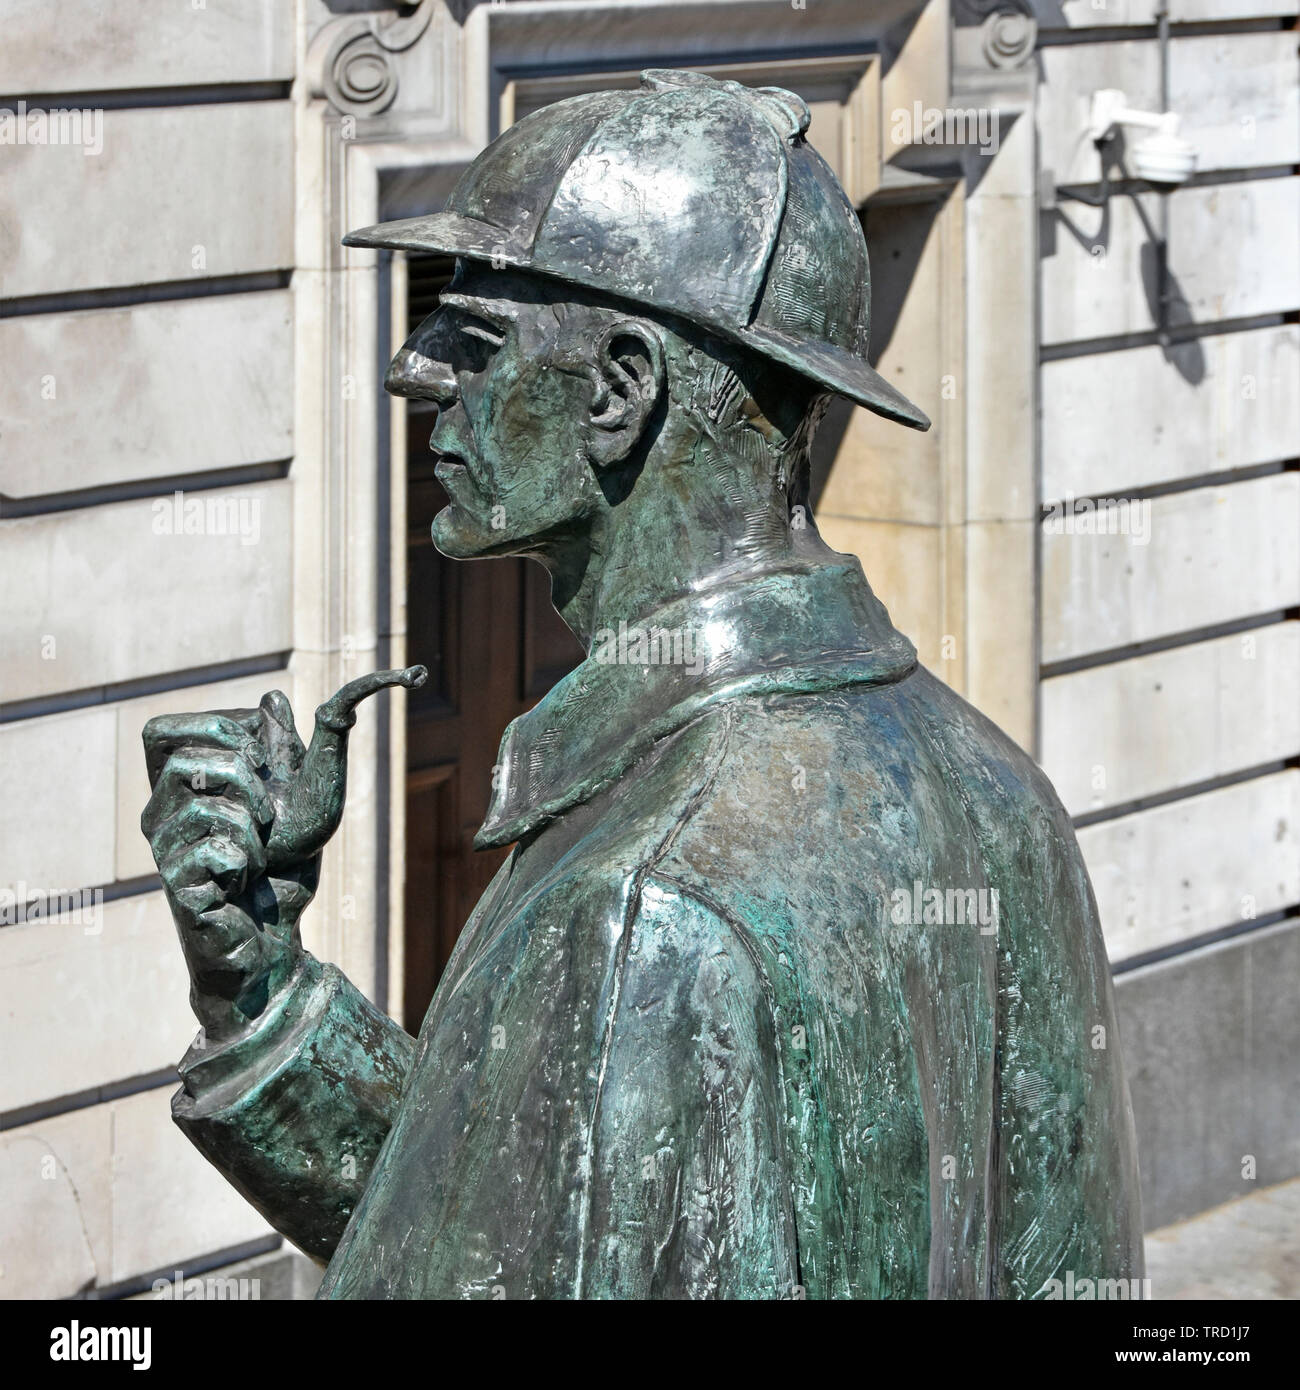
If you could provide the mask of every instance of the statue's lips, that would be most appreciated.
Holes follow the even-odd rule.
[[[454,456],[442,454],[439,458],[434,470],[436,477],[444,484],[451,480],[466,475],[466,466],[463,461]]]

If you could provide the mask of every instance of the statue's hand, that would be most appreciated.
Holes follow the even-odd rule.
[[[258,709],[160,716],[149,721],[143,734],[152,794],[141,818],[178,930],[192,981],[191,1003],[208,1036],[218,1039],[261,1011],[270,990],[288,973],[301,952],[296,923],[319,882],[320,850],[293,863],[276,862],[268,873],[267,842],[305,755],[287,698],[277,690],[263,697]]]

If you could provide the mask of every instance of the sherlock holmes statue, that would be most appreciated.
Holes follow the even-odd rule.
[[[184,1058],[173,1115],[192,1141],[286,1237],[327,1264],[324,1298],[1026,1298],[1051,1296],[1054,1279],[1134,1279],[1143,1274],[1134,1144],[1106,959],[1089,883],[1066,815],[1037,766],[994,727],[921,667],[852,559],[828,550],[808,515],[808,444],[832,393],[920,429],[926,418],[868,366],[868,267],[858,216],[805,138],[809,112],[798,97],[680,72],[648,72],[637,89],[580,96],[537,112],[505,132],[467,169],[444,212],[354,232],[347,244],[455,254],[456,279],[390,366],[387,389],[439,406],[431,443],[450,502],[433,526],[447,556],[529,555],[550,570],[555,604],[590,656],[504,734],[495,797],[477,843],[515,848],[466,924],[416,1041],[301,945],[297,926],[342,807],[346,731],[360,696],[419,671],[365,677],[322,706],[306,753],[283,694],[267,694],[259,709],[153,719],[144,734],[154,791],[143,818],[189,962],[202,1040]],[[655,661],[649,642],[668,643],[691,660]]]

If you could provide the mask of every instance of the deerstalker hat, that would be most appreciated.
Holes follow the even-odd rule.
[[[582,94],[532,112],[487,146],[460,177],[443,212],[366,227],[343,238],[346,245],[450,254],[535,273],[672,313],[765,356],[879,414],[922,430],[929,418],[869,365],[869,272],[866,243],[858,217],[830,168],[805,140],[811,114],[801,98],[780,88],[753,89],[690,71],[653,70],[642,73],[639,88]]]

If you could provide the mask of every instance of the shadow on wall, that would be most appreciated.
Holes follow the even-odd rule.
[[[870,340],[868,354],[871,364],[876,367],[891,341],[922,258],[929,243],[930,232],[944,205],[940,199],[934,199],[920,202],[881,205],[863,214],[864,223],[869,222],[867,241],[870,272]],[[810,503],[815,514],[856,406],[838,395],[833,399],[814,438],[811,454]]]

